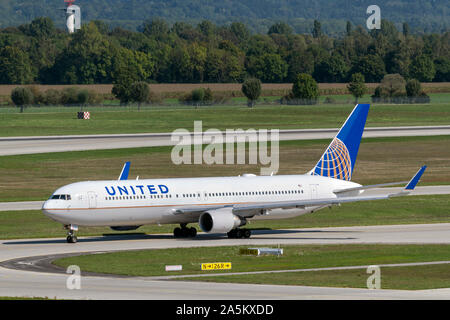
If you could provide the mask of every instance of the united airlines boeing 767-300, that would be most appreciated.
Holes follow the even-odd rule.
[[[191,223],[198,223],[201,230],[207,233],[227,233],[229,238],[249,238],[251,234],[249,229],[241,228],[250,219],[276,219],[287,218],[309,213],[334,205],[350,202],[376,200],[405,195],[414,189],[427,166],[422,166],[410,181],[364,186],[351,181],[360,144],[370,106],[366,104],[357,104],[336,136],[312,170],[305,174],[291,175],[257,176],[252,174],[230,177],[183,178],[128,180],[130,162],[125,164],[118,180],[78,182],[61,187],[44,203],[42,210],[50,218],[63,224],[68,231],[67,242],[74,243],[77,239],[74,233],[81,226],[107,226],[115,230],[134,230],[143,225],[150,224],[181,224],[174,231],[174,237],[196,237],[196,228],[186,226]],[[402,192],[391,194],[367,196],[362,195],[365,189],[400,184],[407,184]]]

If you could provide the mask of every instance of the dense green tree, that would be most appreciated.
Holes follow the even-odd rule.
[[[144,23],[142,27],[142,32],[149,37],[152,37],[156,39],[161,41],[167,37],[169,31],[169,27],[166,21],[162,19],[158,18],[152,20],[144,22]]]
[[[29,34],[30,36],[35,37],[40,39],[52,37],[55,34],[56,30],[53,22],[54,21],[47,17],[40,17],[35,19],[28,25],[23,27],[25,28],[24,29],[25,33]]]
[[[445,82],[450,82],[450,58],[448,57],[441,57],[437,59],[434,62],[436,70],[436,74],[434,80],[434,81]]]
[[[111,73],[111,77],[114,85],[112,89],[112,94],[120,100],[122,104],[126,104],[132,100],[132,84],[150,79],[153,69],[153,62],[150,55],[142,52],[129,50],[130,49],[121,48],[115,52],[112,64],[114,69]]]
[[[336,53],[329,58],[331,59],[324,60],[315,68],[313,76],[317,81],[322,82],[327,82],[331,83],[340,82],[344,82],[347,76],[347,74],[350,68],[346,63],[342,56]]]
[[[320,38],[322,35],[322,31],[321,24],[318,20],[314,20],[313,30],[312,33],[314,38]]]
[[[200,39],[200,32],[197,30],[190,24],[183,22],[177,22],[173,24],[172,28],[172,32],[174,32],[179,38],[190,41],[194,41]]]
[[[295,80],[298,74],[303,73],[312,74],[314,70],[314,58],[311,52],[307,51],[292,51],[287,58],[288,68],[288,74],[287,81],[292,82]]]
[[[386,74],[381,81],[380,86],[381,90],[385,93],[386,96],[390,97],[394,97],[403,94],[405,91],[405,84],[406,84],[405,80],[401,75],[397,74]]]
[[[74,34],[71,41],[55,61],[52,71],[60,83],[74,84],[112,83],[112,70],[114,54],[114,49],[110,42],[105,37],[101,35],[94,23],[90,23],[83,25],[81,29]]]
[[[236,37],[240,43],[248,41],[248,40],[250,37],[250,32],[245,24],[244,24],[240,22],[234,22],[230,25],[230,29],[231,31]]]
[[[316,82],[311,75],[305,74],[299,74],[293,84],[292,91],[292,95],[294,99],[301,104],[316,104],[319,97],[319,91],[318,86]]]
[[[192,43],[188,48],[190,62],[192,65],[192,81],[197,82],[203,82],[204,78],[205,67],[207,56],[207,48],[200,45],[196,43]]]
[[[197,27],[200,32],[204,37],[206,39],[211,38],[214,34],[216,28],[214,24],[210,21],[208,20],[204,20],[200,23],[199,23]]]
[[[114,52],[114,57],[111,62],[112,67],[112,71],[110,72],[110,76],[114,83],[122,81],[124,79],[131,84],[131,83],[139,81],[146,81],[150,79],[152,75],[154,67],[154,63],[150,55],[146,53],[139,51],[135,51],[123,48],[120,48]]]
[[[275,43],[271,37],[267,35],[255,35],[250,38],[248,45],[248,50],[246,53],[247,57],[255,55],[256,56],[261,56],[264,54],[268,54],[272,53],[273,54],[277,52],[277,47]]]
[[[269,36],[271,34],[279,34],[288,35],[292,34],[293,31],[291,27],[287,24],[283,22],[279,22],[274,24],[269,28],[268,32]]]
[[[347,31],[345,22],[333,25],[324,19],[320,25],[321,35],[317,36],[320,22],[316,21],[315,39],[309,32],[313,20],[297,19],[293,25],[286,20],[282,23],[275,23],[268,20],[261,21],[259,34],[252,34],[248,26],[238,22],[217,25],[208,20],[204,20],[195,26],[185,22],[177,22],[170,28],[163,18],[147,20],[137,32],[118,27],[110,28],[108,22],[96,20],[86,24],[74,34],[69,34],[55,28],[49,18],[38,18],[23,26],[0,29],[0,82],[31,83],[112,83],[126,87],[137,81],[178,82],[240,82],[251,76],[260,78],[263,82],[293,82],[299,73],[309,73],[319,81],[334,82],[347,80],[347,74],[361,72],[368,82],[379,82],[386,73],[393,74],[397,73],[406,78],[415,77],[423,81],[448,81],[448,59],[450,48],[450,33],[414,35],[405,37],[398,31],[393,23],[382,20],[382,30],[368,32],[361,26],[351,27],[355,21],[349,21]],[[329,38],[330,31],[337,36]],[[292,32],[302,30],[303,35]],[[411,20],[403,19],[406,23],[411,24]],[[415,26],[410,33],[417,32]],[[265,34],[268,28],[270,35]]]
[[[395,46],[392,50],[387,53],[385,58],[386,66],[386,73],[393,74],[397,73],[405,77],[409,77],[409,67],[411,63],[410,50],[407,45],[407,44],[403,42],[399,42],[397,46]]]
[[[29,88],[23,87],[18,87],[14,89],[13,89],[11,93],[11,99],[16,106],[20,108],[20,113],[23,113],[25,107],[28,105],[32,104],[34,98],[32,92]]]
[[[288,67],[285,61],[277,54],[265,54],[261,56],[251,56],[248,61],[247,66],[247,70],[250,75],[256,78],[260,79],[264,82],[281,82],[285,79],[287,75],[287,71]]]
[[[173,82],[189,82],[193,81],[193,75],[194,69],[188,49],[186,46],[176,46],[171,52],[169,58],[169,66],[168,71]]]
[[[130,89],[130,101],[139,103],[138,104],[138,110],[142,109],[141,108],[141,104],[149,99],[150,94],[150,90],[148,85],[146,82],[140,81],[139,82],[135,82],[131,84]]]
[[[261,94],[261,82],[259,79],[253,78],[248,78],[250,79],[246,79],[242,86],[241,90],[247,98],[248,100],[248,105],[249,107],[253,107]]]
[[[208,52],[205,65],[205,78],[207,82],[240,82],[244,75],[244,61],[243,57],[233,55],[232,53],[225,50],[219,49],[210,49]]]
[[[363,74],[367,82],[379,82],[383,77],[386,74],[385,65],[382,59],[377,55],[370,54],[360,58],[353,67],[352,73],[359,73]]]
[[[418,80],[424,82],[431,82],[435,76],[436,72],[435,67],[433,61],[430,56],[426,55],[420,55],[415,57],[412,62],[410,66],[410,77]]]
[[[409,79],[411,80],[408,80],[405,87],[407,96],[410,97],[418,97],[421,92],[421,84],[418,80],[414,79]]]
[[[35,76],[30,59],[27,53],[17,47],[11,46],[7,46],[0,49],[0,84],[28,84],[32,82]]]
[[[346,26],[346,34],[347,36],[351,36],[352,32],[352,23],[349,21],[347,21]]]
[[[360,73],[356,73],[351,75],[350,81],[347,87],[350,92],[355,98],[355,103],[358,103],[358,99],[364,96],[365,93],[367,93],[368,89],[366,85],[365,84],[365,80],[364,76]]]

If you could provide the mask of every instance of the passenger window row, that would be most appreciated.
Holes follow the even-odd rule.
[[[302,190],[283,190],[281,191],[262,191],[240,192],[227,192],[211,193],[207,193],[208,197],[214,197],[235,196],[243,196],[266,195],[279,195],[302,194],[305,192]],[[124,200],[143,199],[147,199],[147,196],[141,195],[136,196],[111,196],[105,197],[105,200]],[[152,195],[148,196],[148,199],[153,199],[172,198],[172,194],[167,194],[165,195]],[[194,194],[182,194],[182,198],[192,198],[199,197],[202,195],[198,194],[192,193]],[[177,199],[179,196],[179,194],[176,194]]]

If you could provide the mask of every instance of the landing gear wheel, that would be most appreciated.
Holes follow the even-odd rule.
[[[182,229],[177,227],[177,228],[174,229],[173,234],[174,232],[174,237],[177,238],[183,237],[182,236]]]
[[[73,235],[69,235],[68,237],[67,235],[66,241],[67,239],[67,243],[76,243],[77,241],[77,237]]]
[[[186,224],[181,225],[181,228],[178,227],[174,229],[174,237],[177,238],[192,238],[196,237],[197,233],[196,227],[195,229],[194,227],[188,228],[187,229]]]
[[[75,231],[78,231],[78,226],[74,225],[65,225],[64,228],[68,230],[67,234],[67,238],[66,239],[67,243],[75,243],[77,242],[77,238],[75,235]]]
[[[247,229],[234,229],[227,233],[228,238],[233,238],[237,239],[242,238],[250,238],[251,236],[251,230]]]
[[[196,228],[192,227],[189,229],[189,237],[193,237],[192,238],[196,237],[197,233],[197,232]]]

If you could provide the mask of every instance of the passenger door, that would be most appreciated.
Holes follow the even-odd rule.
[[[310,188],[311,199],[317,199],[318,197],[318,184],[312,184],[311,183]]]
[[[88,196],[89,208],[96,208],[97,206],[97,196],[95,192],[88,192]]]

